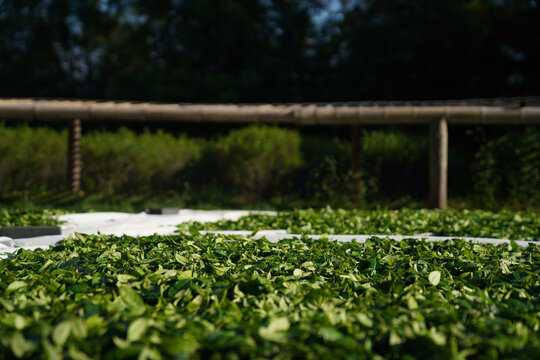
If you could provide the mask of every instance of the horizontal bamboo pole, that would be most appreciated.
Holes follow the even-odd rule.
[[[540,124],[540,106],[527,106],[515,108],[496,106],[360,106],[334,105],[303,105],[299,104],[283,105],[226,105],[164,104],[116,102],[38,100],[23,99],[0,99],[0,119],[18,119],[38,121],[53,121],[79,119],[86,121],[93,120],[100,121],[160,121],[183,122],[210,122],[269,123],[281,123],[303,125],[372,125],[399,124],[429,124],[435,119],[445,118],[449,124],[491,124],[495,125],[510,124]]]

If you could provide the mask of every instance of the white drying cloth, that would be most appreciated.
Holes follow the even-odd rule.
[[[231,220],[238,220],[240,217],[252,214],[261,214],[276,215],[276,212],[266,211],[222,210],[196,210],[182,209],[178,214],[170,215],[151,215],[143,212],[134,214],[130,213],[112,212],[82,213],[60,215],[59,220],[67,222],[62,227],[62,235],[66,236],[73,233],[95,234],[99,233],[119,236],[123,235],[136,236],[146,236],[156,234],[165,235],[174,234],[177,229],[177,225],[188,221],[209,222],[215,222],[222,219]]]

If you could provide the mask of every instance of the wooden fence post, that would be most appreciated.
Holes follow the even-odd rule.
[[[67,156],[68,160],[67,164],[68,166],[67,173],[69,190],[73,193],[79,195],[81,194],[81,119],[75,119],[70,121],[68,129],[68,152]]]
[[[446,118],[441,118],[434,121],[430,125],[429,149],[430,199],[429,197],[430,207],[445,210],[447,207],[447,182],[448,160],[448,128]]]

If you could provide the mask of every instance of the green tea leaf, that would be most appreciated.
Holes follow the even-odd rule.
[[[27,323],[24,317],[18,314],[14,314],[13,319],[15,329],[19,330],[23,330],[25,327]]]
[[[88,356],[88,355],[74,347],[75,346],[70,346],[68,350],[69,357],[74,360],[89,360],[92,358]]]
[[[276,342],[281,343],[285,342],[286,340],[284,333],[286,331],[290,328],[290,323],[287,317],[279,317],[271,320],[267,327],[259,327],[259,334],[262,338]]]
[[[373,325],[373,321],[365,314],[361,313],[357,313],[356,315],[356,319],[363,325],[367,327],[372,327]]]
[[[27,286],[27,283],[23,281],[15,281],[11,283],[10,283],[6,289],[6,292],[13,292]]]
[[[143,318],[138,318],[129,325],[127,332],[127,341],[132,342],[137,341],[143,336],[147,329],[151,326],[152,322],[151,319]]]
[[[66,342],[68,339],[71,332],[72,325],[72,321],[64,321],[55,326],[55,327],[52,334],[52,338],[55,344],[59,346],[63,346]]]
[[[440,281],[441,275],[440,271],[434,271],[430,272],[428,277],[429,281],[432,285],[436,286],[438,285]]]
[[[120,286],[119,289],[120,296],[124,302],[132,312],[136,315],[142,315],[145,311],[145,305],[142,299],[136,291],[130,287],[126,286]]]
[[[60,351],[49,342],[50,341],[45,340],[43,343],[43,346],[48,359],[51,360],[62,360],[62,355]]]
[[[11,338],[10,345],[11,350],[13,353],[17,358],[21,358],[24,356],[26,347],[26,340],[24,336],[23,336],[21,332],[18,331],[14,333],[13,334]]]

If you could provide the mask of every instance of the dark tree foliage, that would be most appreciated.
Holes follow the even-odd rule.
[[[343,20],[336,25],[340,30],[339,35],[331,39],[338,55],[334,98],[348,99],[367,98],[402,99],[492,97],[538,93],[540,50],[540,12],[535,1],[525,0],[508,1],[504,0],[366,0],[349,2]]]
[[[531,0],[218,0],[0,0],[0,97],[73,97],[187,102],[256,102],[489,97],[539,94],[540,90],[540,4]]]

